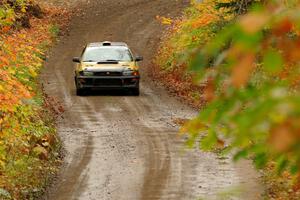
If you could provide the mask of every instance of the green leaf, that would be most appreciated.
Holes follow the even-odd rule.
[[[274,73],[278,72],[282,69],[283,65],[283,61],[282,57],[279,52],[273,50],[269,50],[264,56],[263,63],[265,64],[263,65],[266,70],[272,73]]]
[[[185,143],[188,148],[194,148],[196,141],[196,140],[198,136],[198,134],[196,133],[192,133],[194,134],[190,134],[190,136],[186,142],[187,143]]]
[[[256,155],[254,159],[255,166],[258,168],[261,168],[265,166],[267,162],[267,155],[264,153],[260,153]]]
[[[245,149],[240,151],[234,155],[233,160],[236,161],[240,160],[242,158],[246,158],[248,155],[248,150]]]
[[[206,66],[208,62],[207,59],[208,55],[207,57],[204,53],[199,53],[199,54],[195,56],[192,60],[190,64],[190,70],[193,71],[199,71],[203,70],[204,67],[208,67]]]
[[[298,165],[294,165],[290,167],[290,172],[292,175],[296,175],[298,173],[299,169]]]
[[[288,161],[284,155],[282,155],[276,162],[276,170],[279,175],[281,174],[288,165]]]
[[[257,32],[253,34],[251,34],[244,32],[240,27],[240,29],[235,36],[233,40],[234,40],[234,43],[236,43],[242,46],[243,48],[251,50],[255,50],[260,43],[263,37],[263,34],[261,32]]]
[[[217,135],[215,131],[213,130],[209,130],[209,131],[207,135],[207,136],[204,137],[201,142],[201,149],[206,150],[210,150],[216,145],[218,137],[217,139]]]

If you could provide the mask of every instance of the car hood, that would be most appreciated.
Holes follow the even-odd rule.
[[[138,70],[138,66],[136,66],[134,62],[128,63],[129,62],[123,63],[121,62],[117,64],[101,64],[86,62],[88,63],[81,63],[80,67],[79,65],[79,70],[82,71],[94,71],[98,72],[105,71],[110,71],[112,72],[130,70]]]

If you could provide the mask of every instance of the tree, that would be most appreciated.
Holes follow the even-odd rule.
[[[26,28],[30,28],[30,22],[29,20],[31,16],[39,18],[41,18],[43,15],[42,11],[39,5],[35,3],[31,0],[2,0],[4,1],[0,1],[0,29],[5,27],[6,30],[8,26],[9,27],[14,26],[16,27],[20,25],[21,26]]]
[[[239,15],[244,14],[245,14],[254,3],[261,2],[260,0],[232,0],[228,2],[218,2],[217,4],[217,8],[228,8],[233,12]]]

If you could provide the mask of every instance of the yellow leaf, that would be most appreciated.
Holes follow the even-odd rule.
[[[25,6],[21,8],[21,12],[26,13],[26,9]]]
[[[156,16],[156,19],[160,21],[162,24],[167,25],[171,25],[173,21],[171,18],[164,17],[158,16]]]
[[[0,86],[0,92],[1,92],[5,91],[4,87],[1,85]]]

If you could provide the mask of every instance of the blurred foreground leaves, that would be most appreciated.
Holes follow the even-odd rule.
[[[197,75],[196,81],[207,85],[203,95],[208,103],[206,107],[200,112],[198,117],[184,126],[182,131],[191,133],[190,142],[195,145],[197,140],[200,140],[201,148],[212,149],[222,141],[226,141],[224,151],[235,151],[235,158],[252,157],[257,167],[263,167],[270,161],[275,161],[278,172],[286,170],[293,174],[299,173],[300,161],[300,95],[299,91],[300,77],[300,14],[300,3],[296,2],[274,0],[263,4],[255,4],[247,14],[240,16],[227,25],[205,46],[195,50],[191,55],[190,69]]]

